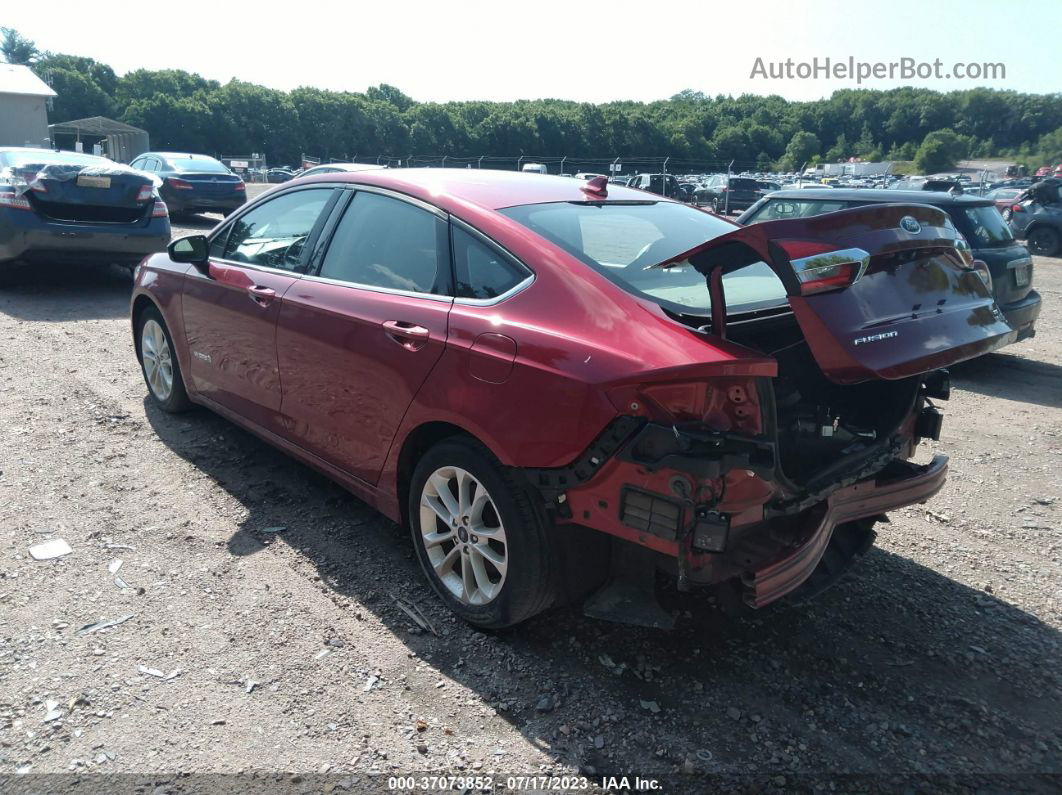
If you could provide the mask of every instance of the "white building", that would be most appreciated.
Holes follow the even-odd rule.
[[[55,92],[26,66],[0,63],[0,146],[43,146],[48,134],[47,104],[49,99],[56,96]]]

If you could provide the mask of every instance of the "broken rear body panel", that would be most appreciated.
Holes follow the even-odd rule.
[[[983,282],[955,249],[956,232],[943,212],[927,206],[886,205],[738,229],[668,261],[690,263],[704,275],[713,300],[712,336],[748,346],[748,356],[733,362],[725,377],[697,377],[692,370],[611,387],[608,397],[624,413],[574,466],[561,470],[531,470],[530,477],[560,520],[592,527],[659,552],[661,561],[684,585],[738,581],[747,604],[759,608],[795,590],[814,572],[837,526],[881,516],[884,512],[928,499],[943,486],[948,460],[940,455],[924,466],[907,463],[921,437],[939,437],[941,417],[930,398],[946,398],[946,374],[937,370],[1008,343],[1014,337]],[[767,330],[728,329],[721,275],[759,261],[768,263],[785,286],[791,312],[775,317]]]

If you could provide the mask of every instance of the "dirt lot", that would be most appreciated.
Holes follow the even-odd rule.
[[[1031,774],[1062,773],[1060,658],[1062,530],[1062,260],[1037,259],[1035,279],[1047,305],[1036,338],[955,369],[943,440],[922,450],[951,455],[951,481],[932,503],[896,512],[857,571],[810,605],[776,607],[747,619],[724,616],[705,595],[667,596],[679,626],[670,634],[598,623],[571,611],[548,614],[503,635],[482,634],[454,621],[429,593],[403,531],[324,479],[205,410],[173,418],[147,404],[126,318],[130,279],[123,271],[89,274],[65,269],[0,294],[0,722],[0,773],[136,772],[171,781],[176,774],[258,770],[333,776],[332,785],[386,789],[369,774],[448,773],[657,775],[665,791],[703,791],[706,773],[719,786],[777,790],[831,783],[838,789],[889,789],[913,778],[927,788],[980,784],[996,791],[1049,790],[1060,782]],[[73,554],[47,563],[30,559],[29,546],[58,536],[68,540]],[[440,636],[418,630],[392,597],[419,604]],[[81,629],[97,622],[128,619],[93,633]],[[108,569],[119,559],[122,588]]]

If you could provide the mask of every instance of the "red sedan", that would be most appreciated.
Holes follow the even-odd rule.
[[[588,181],[508,172],[403,169],[322,175],[277,186],[204,235],[180,239],[139,267],[131,308],[136,349],[152,399],[167,412],[205,405],[331,477],[393,519],[408,524],[417,555],[434,589],[456,614],[479,627],[507,627],[560,603],[585,597],[591,615],[660,626],[670,621],[651,598],[656,570],[672,574],[680,588],[713,584],[758,608],[792,592],[810,593],[827,585],[874,541],[873,525],[888,510],[928,499],[944,484],[946,457],[919,466],[908,461],[920,439],[939,436],[941,415],[930,399],[948,397],[945,366],[1004,345],[1013,335],[944,213],[926,205],[883,205],[743,227],[692,207],[594,178]]]

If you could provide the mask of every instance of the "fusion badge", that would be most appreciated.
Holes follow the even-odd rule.
[[[898,331],[890,331],[872,335],[853,339],[853,344],[856,346],[880,341],[898,336]]]

